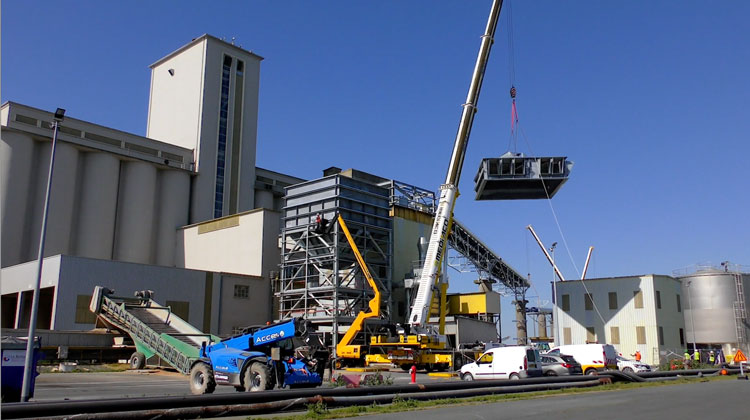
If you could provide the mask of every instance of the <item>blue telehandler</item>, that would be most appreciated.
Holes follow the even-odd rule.
[[[212,344],[203,344],[200,351],[200,358],[193,363],[190,372],[190,391],[195,394],[211,393],[217,385],[233,385],[239,391],[259,391],[281,387],[312,387],[321,385],[326,362],[329,356],[328,352],[316,336],[309,334],[310,322],[298,318],[269,325],[246,329],[243,333]],[[301,348],[307,349],[307,355],[299,352]]]

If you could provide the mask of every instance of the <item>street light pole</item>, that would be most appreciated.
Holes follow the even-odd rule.
[[[553,292],[554,296],[553,299],[554,303],[553,308],[553,319],[555,340],[558,346],[562,345],[562,339],[561,334],[558,333],[561,331],[559,324],[560,324],[560,317],[557,313],[560,304],[557,297],[556,286],[557,279],[556,274],[555,267],[554,252],[557,242],[555,242],[550,246],[550,251],[552,263],[553,285]]]
[[[692,305],[690,286],[691,286],[692,280],[689,280],[686,287],[688,290],[690,313],[691,323],[693,335],[693,349],[694,353],[693,354],[697,351],[696,346],[696,331],[695,333],[696,328],[694,322],[694,313]]]
[[[25,402],[29,400],[31,394],[30,390],[34,372],[32,372],[34,342],[34,338],[37,322],[40,290],[46,232],[53,174],[59,124],[64,120],[65,109],[57,108],[52,122],[53,133],[48,176],[40,237],[37,263],[36,280],[32,301],[32,305],[28,330],[28,337],[25,358],[24,372],[22,386],[21,401]]]

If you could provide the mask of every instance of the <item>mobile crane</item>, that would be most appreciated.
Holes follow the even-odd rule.
[[[371,338],[371,346],[396,347],[388,353],[390,362],[405,367],[413,364],[427,369],[444,368],[451,363],[451,355],[444,351],[446,347],[444,328],[446,283],[439,283],[442,266],[453,221],[453,211],[458,194],[458,185],[483,79],[503,2],[502,0],[494,0],[491,9],[475,65],[466,101],[463,108],[445,181],[440,187],[440,194],[423,267],[418,282],[418,290],[408,319],[403,332],[397,337],[376,336]],[[441,292],[440,328],[437,332],[428,325],[433,299],[434,288]]]

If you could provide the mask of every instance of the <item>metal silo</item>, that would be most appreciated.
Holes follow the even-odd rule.
[[[719,267],[708,265],[696,266],[676,274],[681,281],[682,301],[686,329],[685,340],[689,343],[697,343],[699,348],[714,345],[722,345],[728,352],[734,347],[746,348],[749,336],[746,303],[750,301],[749,288],[750,274],[742,272],[740,266],[730,264],[726,262]]]

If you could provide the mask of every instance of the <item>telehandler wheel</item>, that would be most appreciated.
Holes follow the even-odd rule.
[[[131,370],[132,369],[142,369],[145,367],[146,359],[144,354],[140,352],[134,352],[131,356],[129,362]]]
[[[244,373],[243,384],[245,391],[249,392],[253,392],[273,389],[274,385],[274,379],[268,366],[265,364],[258,362],[253,362],[246,368]]]
[[[207,363],[199,362],[192,367],[190,373],[190,385],[191,393],[195,395],[209,394],[215,392],[216,384],[211,367]]]

